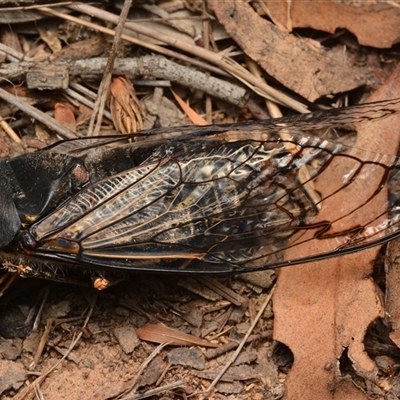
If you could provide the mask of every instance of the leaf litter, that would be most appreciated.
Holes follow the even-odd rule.
[[[3,370],[15,371],[14,377],[2,386],[4,398],[32,398],[35,392],[45,398],[84,398],[111,399],[131,388],[154,391],[146,395],[171,398],[201,398],[208,388],[212,398],[264,399],[342,399],[395,398],[398,384],[394,350],[398,341],[397,280],[390,270],[385,287],[387,304],[385,317],[383,297],[372,279],[372,268],[378,249],[371,249],[357,254],[280,271],[272,309],[270,304],[262,314],[253,334],[249,328],[273,284],[268,278],[265,287],[257,287],[257,282],[245,283],[241,277],[217,279],[228,290],[210,296],[210,283],[202,283],[199,277],[194,293],[189,285],[167,277],[138,276],[99,294],[89,317],[86,309],[92,302],[91,289],[51,283],[45,308],[67,301],[68,316],[39,321],[40,334],[47,323],[49,328],[44,350],[34,369],[30,368],[41,335],[23,332],[29,309],[36,305],[43,282],[20,281],[5,290],[1,306],[1,336],[14,335],[13,346],[6,340],[0,343]],[[228,94],[212,101],[214,122],[241,121],[251,117],[263,107],[263,98],[276,98],[277,102],[306,112],[308,101],[319,101],[323,105],[343,102],[361,95],[361,84],[375,90],[397,65],[396,47],[380,54],[382,63],[378,65],[376,53],[368,54],[373,64],[360,65],[358,56],[366,49],[347,50],[347,42],[338,40],[335,34],[329,37],[336,46],[326,46],[302,33],[277,30],[271,21],[286,27],[302,26],[297,13],[300,2],[293,1],[285,20],[272,2],[208,1],[208,7],[228,33],[213,37],[213,31],[199,42],[199,36],[210,13],[203,13],[206,5],[195,1],[184,4],[168,1],[140,8],[143,23],[139,20],[135,28],[143,36],[147,18],[152,24],[152,42],[124,34],[115,65],[133,56],[129,42],[155,52],[184,61],[175,68],[202,65],[206,72],[244,90],[232,107]],[[18,76],[23,77],[47,58],[57,71],[59,60],[89,62],[91,57],[100,55],[105,61],[109,55],[112,39],[104,35],[101,47],[96,32],[103,20],[89,17],[84,8],[73,5],[70,9],[14,10],[4,14],[12,36],[3,42],[9,58],[0,68],[7,68],[8,80],[14,80],[10,70],[24,66]],[[13,126],[25,147],[1,133],[1,153],[7,157],[57,141],[55,134],[40,133],[50,126],[62,135],[83,134],[88,121],[81,104],[93,108],[94,98],[101,77],[89,63],[83,74],[68,73],[69,90],[28,89],[25,96],[13,101],[1,92],[4,103],[2,118]],[[146,110],[143,123],[147,127],[160,123],[164,126],[187,123],[171,95],[154,76],[146,76],[146,84],[135,77],[147,75],[142,70],[132,78],[126,67],[122,74],[134,79],[135,101],[123,105],[131,119],[138,109],[137,98]],[[359,129],[357,140],[367,149],[393,155],[399,138],[389,129],[399,125],[390,118]],[[186,351],[181,350],[172,357],[172,347],[159,348],[144,340],[137,342],[132,331],[147,325],[155,327],[156,334],[163,335],[162,325],[172,330],[167,335],[201,338],[199,343],[192,342]],[[185,81],[182,86],[174,84],[174,92],[201,115],[208,90],[203,78],[190,67],[202,85],[202,92]],[[378,316],[393,327],[389,356],[378,351],[379,345],[364,338]],[[56,21],[59,30],[42,28],[26,33],[13,18],[23,19],[23,12],[45,21]],[[210,384],[233,357],[233,351],[241,342],[244,347],[240,354],[256,349],[257,357],[244,357],[236,367],[231,367],[213,389]],[[261,65],[271,86],[260,82],[233,60],[246,61],[243,55],[250,57]],[[332,165],[317,183],[316,191],[321,193],[341,177],[343,165]],[[396,72],[374,96],[374,100],[400,97]],[[390,47],[391,30],[380,27],[383,21],[371,18],[370,26],[374,31],[387,33],[388,38],[378,37],[375,48]],[[329,33],[335,29],[334,21],[323,29],[318,14],[307,12],[309,26]],[[371,190],[356,182],[349,190],[353,200]],[[115,132],[106,109],[101,128],[103,134]],[[354,18],[353,26],[346,26],[364,45],[365,39]],[[346,9],[348,13],[371,14],[362,4]],[[372,206],[379,208],[386,204],[383,191]],[[213,354],[204,347],[203,339],[218,345]],[[338,204],[332,204],[329,210],[322,210],[320,218],[331,216]],[[282,343],[279,362],[272,336]],[[163,79],[179,83],[175,75],[164,72]],[[77,44],[71,53],[66,52],[68,40]],[[114,113],[120,113],[118,126],[124,126],[122,111],[114,108]],[[374,185],[378,172],[371,172],[369,185]],[[180,11],[185,11],[184,17],[178,15],[174,24],[167,23]],[[68,120],[58,116],[61,110],[68,111]],[[169,25],[169,29],[158,32],[154,27]],[[200,358],[205,370],[194,369]],[[272,21],[260,17],[268,10]],[[120,9],[110,9],[117,20]],[[70,111],[83,123],[76,125]],[[105,17],[110,14],[98,7],[98,12]],[[82,336],[73,350],[77,332]],[[342,7],[326,1],[325,7]],[[57,369],[45,376],[57,361]],[[396,265],[394,254],[387,262]],[[72,20],[76,14],[84,25]],[[29,124],[29,117],[42,122]],[[240,296],[235,301],[229,290]],[[90,322],[81,330],[85,317]],[[177,117],[170,121],[171,109]],[[64,360],[72,350],[71,361]],[[20,387],[25,380],[28,389]],[[166,108],[161,117],[161,104]],[[165,40],[171,48],[162,45]]]

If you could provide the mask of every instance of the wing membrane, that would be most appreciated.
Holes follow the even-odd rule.
[[[172,132],[152,131],[149,139],[136,143],[125,143],[115,139],[117,149],[98,148],[90,141],[85,151],[81,141],[69,151],[85,153],[93,178],[92,183],[71,197],[52,213],[30,227],[29,233],[37,244],[31,253],[78,261],[84,264],[126,269],[180,270],[182,264],[171,261],[188,259],[197,261],[185,265],[184,271],[209,272],[243,271],[298,263],[358,250],[382,241],[382,232],[389,238],[397,234],[399,194],[393,189],[387,208],[393,213],[379,226],[373,229],[368,226],[380,218],[387,210],[379,210],[362,225],[355,225],[341,231],[332,229],[338,221],[355,213],[373,199],[379,190],[372,188],[366,190],[365,201],[349,211],[335,213],[336,220],[317,221],[316,217],[326,201],[351,186],[356,179],[368,180],[368,175],[378,170],[382,175],[381,188],[385,185],[391,173],[396,178],[399,164],[397,158],[367,152],[313,136],[309,130],[322,129],[383,117],[397,111],[399,100],[385,102],[262,123],[227,125],[202,128],[183,128],[179,137]],[[341,187],[334,188],[321,199],[311,188],[333,160],[342,159],[348,166],[347,172],[341,179]],[[310,240],[315,241],[315,252],[305,259],[284,260],[284,251]],[[320,255],[318,243],[328,237],[337,237],[337,248],[329,253]],[[101,166],[119,154],[123,154],[124,162],[110,172]],[[306,167],[308,176],[301,178],[298,171]],[[290,132],[290,136],[281,139],[281,131]],[[106,141],[107,146],[115,140],[109,137]],[[59,150],[65,151],[68,146],[60,145]],[[114,159],[114,167],[120,162]]]

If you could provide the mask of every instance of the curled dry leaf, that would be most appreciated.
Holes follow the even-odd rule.
[[[54,119],[58,122],[72,131],[76,131],[76,120],[72,109],[68,105],[60,103],[56,103],[54,107]]]
[[[134,89],[131,83],[125,78],[120,76],[114,78],[110,86],[111,95],[110,104],[110,108],[113,119],[113,122],[116,130],[121,133],[129,133],[138,131],[143,129],[143,116],[144,114],[143,109],[137,97]]]
[[[357,38],[360,45],[369,46],[379,48],[388,48],[397,43],[399,39],[398,32],[398,23],[400,15],[400,8],[393,2],[388,2],[373,4],[375,2],[360,2],[356,5],[352,4],[346,4],[334,1],[326,1],[322,2],[317,0],[306,1],[302,0],[293,0],[290,2],[267,0],[265,2],[274,21],[286,26],[289,18],[292,28],[310,28],[334,34],[339,29],[345,28],[354,34]]]
[[[140,339],[161,344],[166,344],[178,346],[193,346],[195,345],[205,347],[218,347],[218,344],[212,343],[208,341],[194,336],[189,334],[184,333],[176,329],[170,328],[160,324],[148,324],[136,330],[137,335]]]
[[[242,0],[228,0],[222,1],[208,0],[207,4],[214,13],[216,17],[230,35],[243,50],[245,54],[258,63],[262,69],[285,86],[312,102],[322,96],[330,95],[334,93],[346,92],[362,85],[367,81],[365,71],[360,67],[355,66],[345,53],[339,57],[333,52],[325,49],[316,41],[300,38],[295,35],[283,32],[276,26],[259,16],[252,7],[250,3]]]

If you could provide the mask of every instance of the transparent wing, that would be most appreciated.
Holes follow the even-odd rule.
[[[313,136],[308,132],[382,117],[397,111],[398,101],[386,102],[274,121],[230,126],[213,126],[190,131],[179,137],[159,138],[165,133],[154,133],[155,142],[140,144],[118,144],[117,148],[136,160],[131,167],[117,168],[118,172],[98,179],[65,202],[57,210],[30,227],[30,234],[36,244],[31,254],[49,255],[62,260],[77,260],[83,264],[125,269],[206,272],[244,271],[288,265],[351,252],[376,244],[397,234],[399,229],[398,212],[399,196],[393,188],[386,209],[369,215],[368,220],[342,231],[330,229],[337,219],[348,217],[373,199],[379,191],[375,187],[366,192],[365,199],[344,215],[336,214],[336,220],[316,220],[321,207],[351,185],[359,177],[367,179],[372,167],[382,172],[381,187],[385,184],[391,175],[397,183],[398,159],[351,148]],[[322,199],[312,186],[335,160],[346,162],[349,167],[341,179],[341,188],[335,188]],[[285,260],[284,255],[286,249],[302,245],[305,241],[315,241],[315,250],[306,258]],[[331,252],[320,254],[318,243],[328,237],[338,238],[338,247]],[[106,150],[95,149],[95,155],[88,155],[88,164],[95,168],[104,155],[109,163],[110,157]],[[382,217],[388,209],[390,213],[381,226],[371,230],[369,226]]]

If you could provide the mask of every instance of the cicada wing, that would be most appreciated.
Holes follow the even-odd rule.
[[[286,128],[291,132],[308,137],[315,130],[339,127],[354,128],[354,124],[367,121],[382,119],[400,111],[400,99],[391,99],[348,107],[319,111],[311,113],[266,120],[241,123],[221,124],[201,126],[164,127],[151,129],[124,135],[114,135],[73,139],[61,141],[49,146],[46,150],[73,155],[83,155],[94,149],[105,149],[112,145],[118,146],[131,141],[137,147],[153,145],[157,146],[166,140],[186,142],[203,138],[225,141],[236,133],[241,140],[259,140],[274,136]]]
[[[262,141],[222,143],[211,140],[198,141],[188,146],[177,141],[174,147],[158,147],[158,153],[154,153],[141,165],[103,179],[83,189],[53,213],[32,227],[31,232],[40,252],[56,252],[60,257],[63,253],[68,258],[72,252],[81,261],[112,265],[119,268],[138,269],[144,259],[151,260],[198,259],[208,263],[210,270],[240,270],[261,257],[263,266],[274,265],[282,261],[284,249],[294,232],[311,227],[318,208],[305,189],[305,182],[299,182],[297,176],[300,166],[315,160],[318,164],[308,179],[313,180],[328,164],[341,146],[314,138],[293,137],[291,144],[298,147],[290,152],[278,138]]]
[[[398,231],[398,220],[394,217],[387,218],[385,225],[371,231],[368,226],[383,215],[381,209],[361,226],[357,225],[341,231],[334,228],[336,221],[355,213],[375,196],[374,189],[367,194],[365,202],[333,220],[322,221],[317,218],[319,210],[327,201],[348,188],[357,177],[367,175],[371,162],[388,172],[397,168],[398,160],[359,150],[350,152],[348,147],[303,133],[309,128],[331,127],[335,121],[346,124],[372,118],[380,118],[396,109],[399,103],[395,101],[357,107],[352,112],[347,109],[321,114],[316,121],[311,115],[269,122],[181,129],[186,137],[158,140],[170,132],[154,134],[158,139],[128,144],[119,143],[113,150],[103,143],[100,147],[88,145],[85,161],[93,179],[89,185],[63,203],[57,210],[30,227],[29,233],[38,245],[31,253],[48,254],[66,260],[78,260],[84,265],[98,265],[111,268],[203,272],[242,271],[259,268],[268,268],[302,262],[352,251],[382,241],[381,234],[386,228],[388,237]],[[334,188],[322,198],[313,189],[313,183],[318,180],[334,159],[351,160],[340,188]],[[286,260],[284,255],[286,248],[300,246],[307,241],[315,242],[314,249],[307,258]],[[320,254],[318,243],[328,237],[337,237],[337,248],[326,254]],[[398,197],[396,193],[388,206],[393,210],[397,208]],[[300,178],[300,169],[307,167],[308,176]],[[283,140],[280,136],[281,131],[289,131],[290,135]],[[175,263],[174,260],[199,260],[191,263]]]

